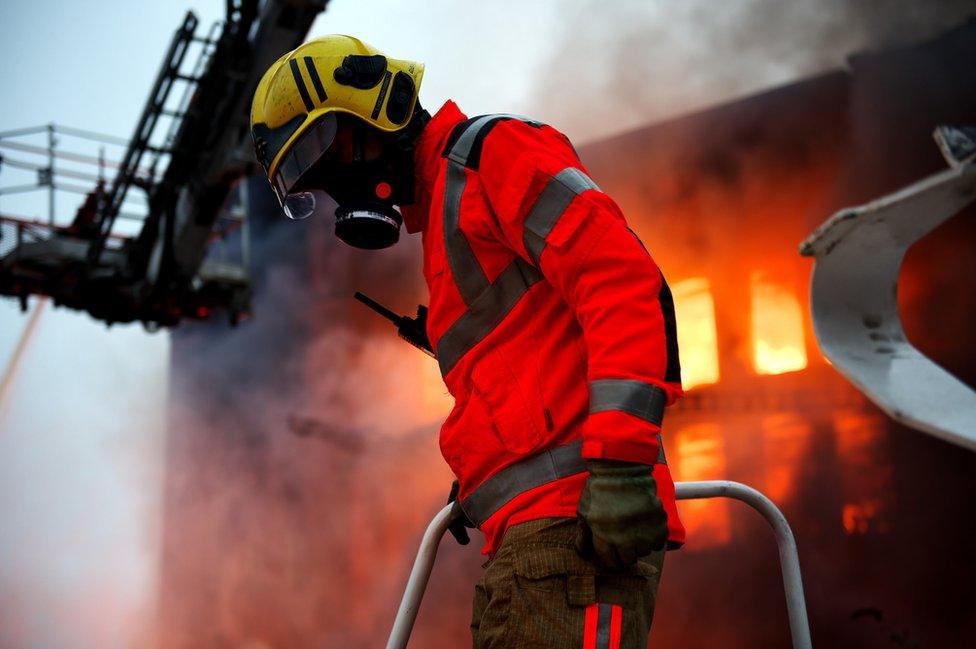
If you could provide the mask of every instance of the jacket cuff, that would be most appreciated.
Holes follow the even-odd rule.
[[[659,427],[637,417],[621,411],[606,411],[591,414],[584,425],[582,455],[583,459],[608,459],[652,465],[659,460],[659,447],[657,435],[660,431]]]
[[[583,458],[589,460],[596,460],[601,459],[622,461],[648,465],[653,465],[658,457],[658,448],[656,443],[650,444],[643,444],[639,442],[617,441],[606,442],[598,440],[592,440],[583,442],[582,453]]]

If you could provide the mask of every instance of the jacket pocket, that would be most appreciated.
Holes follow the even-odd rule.
[[[544,415],[542,399],[531,391],[538,391],[538,383],[532,367],[519,367],[519,373],[514,372],[506,356],[524,361],[534,357],[531,350],[520,350],[511,344],[497,346],[472,363],[471,380],[472,396],[483,401],[501,443],[508,452],[521,455],[529,454],[543,446]]]
[[[497,455],[501,440],[484,401],[477,396],[461,390],[456,396],[455,405],[442,426],[439,435],[439,444],[442,455],[456,476],[465,484],[474,475],[481,475],[484,470],[485,458],[493,458]]]

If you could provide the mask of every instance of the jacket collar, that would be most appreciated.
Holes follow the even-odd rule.
[[[426,229],[432,192],[440,166],[441,153],[451,132],[456,125],[467,118],[452,100],[447,100],[427,124],[418,139],[415,150],[416,195],[417,199],[413,204],[400,207],[407,233],[416,233]]]

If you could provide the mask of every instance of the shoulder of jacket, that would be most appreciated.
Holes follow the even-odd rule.
[[[541,151],[564,145],[575,152],[565,135],[553,128],[540,122],[525,117],[503,113],[478,116],[466,120],[456,125],[452,131],[441,155],[470,169],[479,170],[486,145],[495,153],[521,155],[536,149]]]

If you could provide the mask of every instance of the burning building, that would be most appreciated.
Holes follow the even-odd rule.
[[[849,68],[593,145],[583,152],[590,171],[618,201],[673,282],[678,319],[687,337],[680,342],[690,395],[669,414],[666,440],[679,480],[733,478],[761,488],[783,508],[796,530],[803,555],[815,641],[826,646],[882,646],[895,628],[908,645],[955,646],[963,631],[947,618],[966,619],[956,577],[972,566],[962,558],[974,528],[955,514],[957,494],[972,494],[973,485],[948,475],[946,468],[973,460],[964,452],[891,423],[830,368],[814,345],[808,302],[809,263],[795,255],[795,244],[833,211],[894,190],[945,166],[929,136],[936,123],[971,120],[976,108],[965,60],[973,55],[973,22],[929,44],[852,57]],[[682,510],[692,541],[669,564],[671,590],[706,583],[688,597],[665,594],[654,637],[665,647],[693,635],[702,646],[781,646],[786,618],[756,612],[783,610],[769,545],[750,512],[729,503],[684,503]],[[972,329],[972,212],[952,220],[910,252],[903,271],[900,296],[906,328],[913,342],[972,385],[975,369],[972,353],[959,348],[959,334]],[[940,560],[925,561],[926,551],[909,556],[906,548],[940,547]],[[749,601],[749,612],[727,603]],[[939,583],[923,596],[918,590],[928,583]],[[881,620],[858,611],[883,611]],[[944,313],[945,321],[936,323],[931,314]],[[708,583],[718,573],[725,584]]]
[[[580,153],[592,176],[618,203],[673,284],[687,397],[668,412],[664,440],[677,480],[734,479],[755,486],[770,496],[791,520],[800,548],[814,641],[824,647],[959,646],[976,630],[976,604],[964,594],[976,576],[976,522],[967,514],[976,491],[976,456],[890,421],[829,367],[815,346],[807,301],[810,263],[796,254],[799,241],[836,209],[890,192],[944,166],[929,134],[938,123],[971,122],[976,114],[976,22],[970,22],[928,43],[854,56],[847,68],[589,145]],[[162,646],[273,647],[378,646],[385,640],[422,528],[444,501],[451,477],[439,455],[435,431],[451,405],[432,361],[395,338],[387,325],[351,298],[360,289],[406,314],[425,299],[417,238],[373,254],[336,243],[326,223],[282,221],[260,182],[254,182],[255,296],[255,320],[229,333],[219,324],[195,323],[175,333],[159,636]],[[652,646],[783,647],[789,636],[774,541],[756,514],[736,504],[687,502],[679,506],[690,535],[687,547],[669,556],[652,639]],[[976,383],[976,354],[963,338],[973,327],[976,225],[970,208],[913,248],[905,261],[900,294],[906,330],[915,344],[970,385]],[[471,586],[479,574],[478,549],[445,543],[414,634],[413,647],[457,647],[467,645]]]

